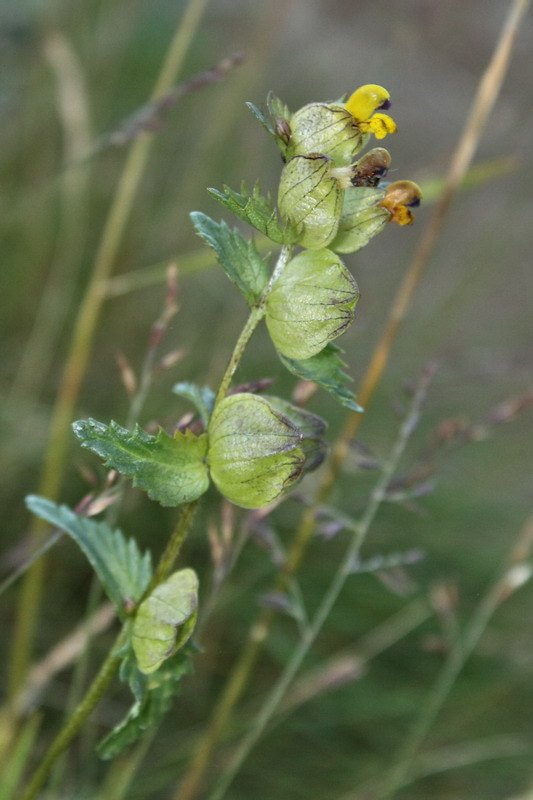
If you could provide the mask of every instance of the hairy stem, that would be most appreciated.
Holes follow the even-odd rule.
[[[267,286],[258,304],[252,308],[248,319],[236,343],[218,390],[215,401],[215,407],[224,398],[229,388],[231,381],[248,343],[251,337],[260,321],[265,315],[265,302],[275,282],[285,267],[291,256],[292,249],[289,245],[284,245],[281,250],[277,261]]]

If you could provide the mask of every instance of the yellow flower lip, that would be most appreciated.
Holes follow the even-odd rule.
[[[390,211],[392,221],[400,225],[405,225],[412,224],[414,218],[410,209],[419,205],[421,200],[421,190],[417,184],[408,180],[401,180],[390,184],[387,188],[385,196],[379,205]]]
[[[360,87],[352,94],[344,106],[352,116],[362,133],[373,133],[378,139],[383,138],[390,133],[395,133],[397,129],[394,120],[389,116],[379,112],[389,109],[391,105],[390,94],[384,87],[373,84],[368,84]]]
[[[354,91],[344,106],[352,115],[357,122],[366,121],[378,110],[387,110],[391,105],[390,94],[384,87],[373,84],[368,84],[360,87]]]

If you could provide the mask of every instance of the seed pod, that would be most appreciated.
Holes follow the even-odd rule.
[[[238,393],[227,397],[216,406],[209,424],[209,449],[208,453],[211,475],[215,484],[221,493],[233,503],[246,508],[260,508],[273,502],[298,480],[304,470],[305,454],[302,448],[304,434],[282,413],[276,409],[265,398],[247,393]]]
[[[266,311],[266,322],[272,341],[282,355],[294,359],[307,359],[321,351],[328,343],[342,334],[354,319],[354,309],[359,297],[358,287],[350,273],[336,254],[328,249],[303,251],[290,261],[274,285],[268,297]]]
[[[312,103],[295,112],[290,119],[291,132],[290,151],[293,155],[307,155],[313,153],[320,153],[326,155],[332,159],[336,166],[343,166],[352,162],[355,155],[364,145],[368,138],[361,132],[354,117],[344,105],[336,104]]]
[[[156,587],[146,600],[141,603],[135,618],[132,636],[132,644],[140,671],[148,675],[158,669],[162,663],[184,645],[192,633],[196,620],[197,612],[198,579],[193,569],[183,569],[172,574],[167,580]]]
[[[302,247],[316,249],[324,248],[335,236],[342,207],[343,192],[337,180],[331,176],[330,171],[334,163],[326,156],[316,154],[304,156],[296,156],[290,159],[283,169],[279,186],[278,203],[281,216],[291,224],[302,230],[298,242]]]

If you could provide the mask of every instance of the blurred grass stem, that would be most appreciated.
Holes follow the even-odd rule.
[[[214,789],[208,796],[208,800],[221,800],[247,757],[269,723],[307,654],[327,619],[347,580],[353,573],[353,564],[366,538],[378,511],[386,496],[387,489],[396,470],[407,443],[416,426],[416,422],[426,395],[429,383],[434,373],[434,368],[428,367],[424,371],[394,445],[389,456],[383,464],[381,472],[360,520],[353,522],[350,527],[352,535],[344,555],[330,584],[321,601],[309,626],[304,630],[299,643],[294,650],[278,680],[259,710],[255,714],[240,745],[222,773],[217,779]]]
[[[416,252],[393,301],[385,329],[375,348],[359,389],[358,402],[367,408],[383,373],[401,325],[409,309],[411,300],[442,230],[448,211],[473,158],[489,116],[498,96],[510,59],[515,39],[522,19],[529,5],[529,0],[514,0],[510,7],[491,58],[478,86],[471,111],[453,154],[443,192],[436,205]],[[176,795],[176,800],[192,800],[196,796],[213,751],[232,712],[248,683],[264,641],[267,637],[276,614],[272,609],[264,609],[251,627],[247,640],[219,698],[203,738]],[[296,530],[295,537],[282,573],[276,582],[274,591],[282,591],[298,568],[314,531],[317,510],[328,497],[346,458],[350,444],[364,418],[361,414],[351,413],[333,450],[332,458],[316,496],[316,503],[305,511]]]
[[[70,433],[70,424],[88,362],[92,342],[104,297],[102,286],[110,276],[125,228],[153,142],[153,135],[144,132],[131,146],[106,222],[89,282],[78,314],[51,421],[49,440],[38,493],[52,500],[57,499],[64,471]],[[45,563],[41,558],[28,573],[22,588],[10,658],[8,685],[8,703],[13,701],[26,677],[31,653],[31,648],[41,600]],[[173,85],[206,6],[208,0],[190,0],[178,25],[152,94],[152,99],[156,99]],[[37,547],[45,526],[37,521],[33,528],[33,542]]]
[[[418,752],[468,658],[473,652],[496,610],[511,594],[531,577],[531,570],[522,562],[528,557],[533,541],[533,516],[531,516],[522,529],[508,556],[503,572],[488,589],[473,612],[462,634],[458,636],[431,689],[411,729],[406,738],[393,766],[385,780],[382,790],[377,796],[379,800],[391,800],[408,780],[408,775],[412,764]],[[519,571],[520,566],[526,567],[523,573]]]

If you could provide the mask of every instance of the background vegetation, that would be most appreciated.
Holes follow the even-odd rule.
[[[361,512],[374,476],[360,464],[387,456],[398,427],[404,387],[430,362],[439,365],[402,466],[403,477],[423,467],[414,484],[431,490],[421,498],[383,506],[364,551],[365,559],[415,549],[425,556],[407,571],[355,576],[349,583],[304,667],[333,667],[338,656],[372,653],[372,631],[412,604],[431,596],[435,611],[395,644],[390,633],[387,646],[357,674],[285,713],[250,756],[231,791],[231,798],[362,798],[393,757],[445,657],[454,628],[469,619],[531,513],[531,415],[525,410],[531,379],[531,133],[533,122],[530,46],[533,24],[530,13],[524,20],[503,89],[478,150],[473,183],[458,196],[420,286],[332,501],[352,516]],[[393,296],[431,212],[431,205],[501,27],[507,4],[482,2],[299,0],[213,0],[207,6],[181,70],[181,81],[240,51],[245,57],[218,82],[186,95],[163,117],[116,257],[75,416],[126,421],[129,401],[116,360],[121,353],[138,373],[147,350],[150,327],[164,306],[166,264],[178,263],[180,311],[170,324],[161,353],[179,351],[179,361],[158,373],[142,410],[141,421],[171,426],[190,408],[169,391],[178,379],[216,386],[246,315],[244,304],[194,235],[188,215],[193,208],[221,216],[204,187],[260,178],[264,188],[275,188],[280,166],[278,153],[243,104],[249,99],[260,106],[270,88],[294,109],[312,100],[335,98],[365,82],[380,83],[390,90],[399,134],[387,142],[393,158],[393,178],[411,177],[428,189],[414,228],[388,230],[348,261],[362,292],[357,322],[341,342],[357,385],[383,328]],[[29,521],[22,497],[38,487],[52,409],[78,309],[129,147],[104,137],[147,103],[172,35],[185,9],[185,2],[5,0],[0,7],[0,197],[3,396],[1,482],[3,507],[2,570],[7,576],[24,558]],[[403,791],[409,798],[526,798],[533,789],[533,635],[530,582],[499,609],[459,678],[415,766],[419,777]],[[203,649],[127,797],[169,798],[275,572],[272,552],[252,534],[201,638]],[[42,659],[84,616],[91,584],[91,570],[69,541],[60,543],[50,556],[33,658]],[[87,758],[95,739],[118,719],[127,700],[118,687],[97,713],[66,767],[65,791],[77,797],[111,797],[114,768]],[[281,616],[268,641],[250,689],[231,725],[226,748],[242,730],[294,647],[294,621]],[[121,527],[158,553],[176,516],[129,489],[121,513]],[[301,573],[301,587],[311,610],[318,603],[343,547],[342,535],[314,539]],[[220,524],[220,501],[213,490],[197,518],[184,556],[208,586],[212,569],[207,530]],[[295,383],[283,373],[264,331],[259,331],[237,374],[239,381],[275,377],[277,393],[290,393]],[[105,474],[71,437],[69,464],[59,499],[74,506]],[[45,713],[39,736],[43,743],[60,723],[72,675],[68,669],[54,673],[39,699]],[[308,406],[329,420],[331,442],[341,429],[344,414],[331,398],[319,392]],[[299,512],[298,503],[286,502],[270,521],[287,546]],[[12,631],[18,594],[15,586],[1,598],[0,629]],[[109,631],[92,642],[89,670],[94,669],[111,638]],[[462,432],[434,455],[431,445],[452,426]],[[10,637],[3,635],[1,665],[6,665]],[[237,531],[246,516],[236,511]],[[214,766],[228,757],[223,747]]]

